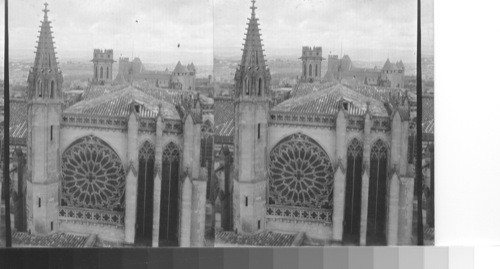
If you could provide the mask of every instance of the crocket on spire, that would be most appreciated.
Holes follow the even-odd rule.
[[[39,71],[46,70],[52,70],[56,71],[58,70],[55,53],[55,49],[52,35],[51,26],[51,21],[48,20],[48,14],[49,10],[47,8],[48,4],[44,3],[45,8],[42,10],[44,13],[44,17],[41,25],[39,38],[36,49],[37,49],[35,58],[34,69]]]
[[[45,2],[43,11],[44,15],[41,24],[36,48],[34,65],[30,70],[28,78],[28,98],[39,100],[50,98],[48,99],[58,99],[62,97],[62,87],[63,79],[61,71],[58,67],[51,27],[51,22],[48,18],[48,4]]]
[[[243,50],[243,54],[241,64],[242,67],[250,68],[252,67],[265,69],[265,62],[262,45],[261,41],[262,41],[260,33],[259,24],[256,15],[255,11],[257,8],[255,5],[256,0],[252,0],[252,6],[249,8],[252,10],[251,15],[247,24],[248,26]]]

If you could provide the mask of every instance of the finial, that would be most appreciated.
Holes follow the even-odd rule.
[[[45,8],[42,10],[44,13],[44,18],[47,19],[47,13],[50,11],[47,9],[48,3],[46,3],[48,2],[44,3]]]
[[[252,7],[251,5],[252,13],[252,17],[255,17],[255,9],[257,9],[257,7],[255,5],[256,0],[252,0],[251,3],[252,1]]]

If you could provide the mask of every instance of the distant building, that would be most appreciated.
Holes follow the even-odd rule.
[[[330,55],[328,58],[328,66],[327,71],[323,79],[325,81],[331,81],[335,80],[352,85],[361,85],[382,86],[396,88],[404,88],[404,84],[405,68],[403,62],[399,61],[395,64],[391,63],[388,58],[382,69],[378,69],[377,67],[371,69],[365,68],[356,68],[348,55],[344,55],[341,59],[338,55]]]
[[[196,69],[193,63],[189,64],[185,66],[178,62],[174,70],[170,73],[167,68],[165,71],[149,71],[145,69],[140,59],[136,57],[132,62],[127,58],[119,58],[119,65],[118,74],[114,81],[116,84],[138,82],[147,82],[148,85],[164,88],[183,90],[196,90]]]
[[[304,46],[302,49],[302,57],[300,58],[302,61],[302,78],[301,76],[302,81],[312,82],[321,80],[321,64],[324,59],[322,56],[322,47],[312,47],[314,48]]]
[[[391,63],[389,59],[387,59],[381,71],[381,81],[384,86],[400,88],[404,88],[404,80],[405,68],[403,63],[402,60],[399,61],[395,63]]]
[[[176,89],[185,90],[195,90],[196,86],[195,81],[196,83],[196,69],[193,63],[186,65],[188,66],[183,66],[179,60],[171,75],[172,88]]]
[[[92,61],[94,65],[94,73],[92,81],[95,84],[100,84],[102,85],[106,83],[111,83],[113,80],[112,66],[115,61],[113,59],[113,50],[111,49],[102,50],[98,49],[94,49],[94,52]]]

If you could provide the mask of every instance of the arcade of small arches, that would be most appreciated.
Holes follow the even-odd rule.
[[[284,138],[273,147],[269,155],[269,169],[268,206],[274,209],[268,209],[268,216],[276,216],[276,207],[281,208],[281,212],[290,212],[285,215],[279,215],[285,218],[294,218],[300,220],[321,221],[325,223],[330,223],[332,219],[311,217],[311,213],[307,213],[307,218],[303,218],[304,211],[333,210],[334,165],[327,153],[315,140],[302,133],[295,133]],[[362,194],[362,175],[369,166],[369,183],[367,233],[367,244],[380,244],[385,240],[386,226],[386,210],[387,206],[386,195],[388,191],[388,165],[389,145],[380,138],[371,143],[369,156],[363,156],[363,141],[357,138],[352,138],[347,144],[346,160],[347,165],[345,169],[346,179],[344,205],[343,242],[359,242],[360,232]]]
[[[99,68],[99,72],[98,73],[98,68],[96,65],[94,75],[95,79],[104,79],[104,70],[102,66]],[[106,67],[106,75],[105,80],[110,79],[110,72],[109,67]]]
[[[263,84],[262,78],[259,77],[257,81],[256,78],[252,78],[250,79],[247,77],[246,77],[243,84],[243,87],[246,95],[249,95],[254,93],[254,89],[258,90],[257,91],[257,96],[261,96],[264,85]]]
[[[49,84],[50,92],[49,97],[52,98],[56,97],[55,94],[56,87],[55,80],[51,80]],[[43,97],[44,89],[42,81],[42,79],[39,79],[37,85],[37,89],[38,97]]]
[[[303,70],[303,76],[306,77],[308,72],[308,75],[309,77],[313,77],[313,65],[311,64],[310,63],[308,69],[306,63],[304,63]],[[314,77],[318,77],[319,76],[318,71],[318,64],[315,64],[314,67]]]

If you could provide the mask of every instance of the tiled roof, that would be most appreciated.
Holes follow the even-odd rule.
[[[375,116],[388,116],[388,113],[382,102],[374,98],[364,95],[357,91],[343,85],[336,85],[320,90],[314,91],[311,93],[301,96],[292,98],[283,102],[272,108],[272,111],[277,112],[293,112],[300,113],[323,114],[334,114],[338,112],[342,102],[346,101],[348,105],[347,113],[351,115],[363,115],[366,111],[368,101],[370,104],[370,112]]]
[[[434,134],[434,99],[433,95],[423,95],[422,98],[422,132],[425,134]]]
[[[316,82],[312,83],[300,83],[294,86],[292,91],[291,93],[292,97],[297,97],[309,94],[310,93],[320,90],[331,87],[338,84],[338,82],[334,81],[330,81],[332,82],[320,83]]]
[[[94,85],[90,87],[86,88],[82,96],[82,100],[86,100],[91,99],[98,97],[100,97],[110,93],[113,93],[125,88],[129,85],[125,84],[120,84],[118,85]]]
[[[161,105],[161,113],[164,118],[173,119],[180,119],[178,112],[175,107],[175,103],[165,98],[159,98],[155,95],[149,94],[145,91],[129,86],[127,88],[113,92],[97,98],[88,99],[77,103],[63,111],[66,113],[85,114],[99,116],[128,116],[130,112],[130,105],[134,102],[140,104],[140,110],[139,115],[142,117],[153,118],[157,116],[160,103]]]
[[[89,236],[84,236],[68,234],[64,233],[58,233],[46,236],[37,235],[31,234],[24,232],[13,232],[12,237],[12,243],[14,246],[29,247],[54,247],[58,248],[63,247],[68,248],[78,248],[85,247],[85,244]]]
[[[10,100],[10,137],[16,139],[26,139],[27,133],[27,105],[26,101],[17,99]]]
[[[254,235],[243,235],[228,231],[222,231],[218,230],[216,233],[216,240],[215,244],[226,244],[246,246],[291,246],[294,241],[296,234],[284,234],[275,232],[267,231],[262,232]]]
[[[383,103],[387,103],[387,102],[392,104],[399,103],[401,104],[404,96],[405,96],[405,92],[403,90],[396,88],[381,87],[364,85],[360,85],[356,86],[352,86],[351,88],[365,96],[373,98]]]
[[[425,122],[422,122],[422,130],[423,134],[434,134],[434,121],[433,119]]]
[[[194,91],[185,91],[157,88],[159,87],[153,87],[139,83],[135,83],[134,86],[126,85],[116,85],[94,86],[86,89],[82,97],[82,101],[66,109],[65,112],[70,113],[81,113],[93,115],[104,115],[121,116],[128,115],[128,101],[137,100],[140,104],[145,103],[157,107],[159,103],[165,104],[169,103],[174,106],[181,105],[185,105],[182,101],[183,97],[194,100],[198,97],[203,107],[209,107],[215,103],[213,99],[199,94]],[[146,109],[141,116],[145,117],[156,116],[157,112]],[[101,105],[100,107],[91,109],[88,106],[94,107],[107,101],[111,102],[109,107],[105,105]],[[112,98],[122,97],[122,100],[113,101]],[[165,117],[169,114],[163,114]]]
[[[216,138],[224,137],[232,140],[232,137],[234,133],[234,104],[233,99],[229,98],[216,98],[214,101],[214,117],[215,121],[214,132]]]

